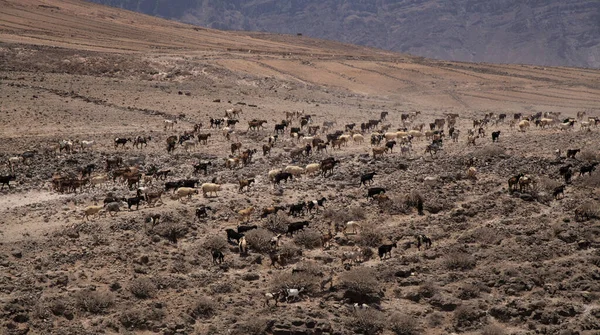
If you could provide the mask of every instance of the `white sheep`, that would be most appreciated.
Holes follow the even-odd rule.
[[[344,234],[348,234],[349,232],[349,230],[351,230],[353,234],[357,234],[358,230],[358,228],[361,228],[361,226],[358,222],[354,221],[349,221],[344,224],[343,232]]]
[[[313,140],[317,137],[314,136],[310,136],[312,137],[303,137],[302,139],[302,143],[304,144],[308,144],[312,145]]]
[[[221,191],[221,185],[219,184],[209,183],[205,183],[201,185],[202,193],[203,191],[203,196],[205,197],[210,193],[214,193],[216,197],[217,195],[218,197],[218,191]]]
[[[115,216],[111,213],[116,213],[120,211],[120,202],[111,202],[106,205],[106,210],[111,216]]]
[[[523,132],[528,128],[530,127],[530,122],[527,120],[523,120],[519,122],[518,125],[520,131]]]
[[[95,141],[91,140],[90,141],[86,140],[82,140],[80,143],[80,147],[83,152],[86,149],[92,149],[95,143]]]
[[[96,215],[103,209],[103,206],[89,206],[85,208],[83,212],[83,219],[85,220],[89,220],[89,216]]]
[[[351,135],[345,134],[344,135],[340,135],[338,138],[338,140],[341,140],[346,146],[351,137]]]
[[[95,176],[91,178],[90,183],[91,187],[94,187],[95,185],[102,184],[108,181],[108,176],[105,174],[101,175]]]
[[[398,137],[397,132],[388,132],[384,134],[385,139],[388,141],[396,139]]]
[[[191,139],[183,142],[182,145],[183,145],[186,152],[188,152],[190,148],[194,148],[198,145],[198,141],[195,139]]]
[[[181,187],[177,189],[175,193],[175,196],[177,200],[181,201],[181,197],[182,198],[187,196],[190,200],[193,194],[198,194],[198,190],[188,187]]]
[[[413,136],[415,138],[416,138],[420,139],[423,135],[423,133],[417,130],[410,130],[408,133],[408,135]]]
[[[316,172],[319,172],[321,168],[321,164],[319,163],[314,163],[312,164],[308,164],[305,169],[305,171],[306,175],[310,175]]]
[[[356,143],[364,143],[364,136],[360,134],[354,134],[353,137],[353,141]]]
[[[287,172],[291,174],[295,177],[297,177],[301,176],[305,172],[304,168],[296,166],[287,166],[284,170],[284,172]]]

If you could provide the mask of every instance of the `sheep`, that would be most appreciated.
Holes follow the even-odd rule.
[[[114,201],[116,202],[111,202],[106,204],[105,207],[107,212],[112,216],[116,215],[117,211],[118,213],[120,210],[120,202]],[[113,214],[111,213],[115,213],[116,214]]]
[[[430,238],[423,234],[417,234],[415,237],[417,241],[417,248],[420,252],[421,248],[421,246],[424,246],[426,248],[430,248],[432,243],[432,241]]]
[[[296,166],[287,166],[284,170],[284,172],[290,173],[292,176],[297,177],[298,177],[305,173],[305,172],[304,168]]]
[[[364,143],[364,136],[360,134],[355,134],[352,136],[354,143],[356,143],[360,144]]]
[[[203,191],[203,196],[205,197],[210,193],[214,193],[216,197],[217,195],[218,197],[218,191],[221,191],[221,186],[220,184],[210,183],[205,183],[201,185],[202,193]]]
[[[85,220],[89,220],[89,216],[96,215],[100,212],[100,210],[104,208],[104,206],[89,206],[85,208],[83,212],[83,219]]]
[[[436,177],[432,177],[428,176],[424,178],[424,184],[430,187],[436,186],[438,182],[438,178]]]
[[[169,129],[173,130],[172,129],[174,128],[174,124],[178,123],[177,122],[177,120],[171,120],[165,119],[164,122],[164,129],[165,131]]]
[[[518,124],[519,129],[522,133],[523,132],[528,128],[530,127],[530,122],[527,120],[521,120]]]
[[[253,178],[249,179],[240,179],[238,180],[239,184],[239,192],[242,192],[244,187],[248,190],[250,185],[255,182],[255,179]]]
[[[354,221],[349,221],[347,222],[346,222],[343,228],[343,232],[344,234],[348,234],[349,232],[347,231],[351,230],[353,234],[357,234],[358,232],[358,228],[361,228],[361,226],[358,222]]]
[[[304,291],[304,289],[306,288],[302,287],[299,289],[286,289],[284,290],[285,294],[285,299],[288,303],[291,297],[294,300],[298,299],[299,301],[300,299],[300,293]]]
[[[242,236],[239,241],[238,243],[239,251],[241,252],[239,253],[244,255],[248,253],[247,244],[247,242],[245,236]]]
[[[236,243],[240,244],[239,243],[240,239],[245,236],[243,235],[245,234],[241,234],[232,229],[226,229],[225,231],[227,235],[227,240],[228,242],[232,242],[232,240],[236,240]]]
[[[96,142],[92,140],[90,141],[86,140],[82,140],[79,144],[80,144],[80,148],[82,152],[83,151],[86,149],[92,149],[95,143]]]
[[[364,186],[366,186],[366,185],[368,181],[371,185],[373,182],[373,177],[378,174],[375,172],[369,172],[371,173],[362,174],[361,177],[360,184]]]
[[[198,190],[194,188],[190,187],[179,187],[175,192],[175,198],[180,201],[181,201],[181,198],[185,197],[189,197],[187,198],[190,199],[192,198],[192,194],[198,194]]]
[[[387,147],[375,147],[372,149],[373,153],[373,158],[376,159],[378,155],[382,156],[387,150]]]
[[[391,258],[391,252],[392,248],[396,247],[397,249],[397,244],[395,241],[393,244],[383,245],[379,246],[378,250],[378,254],[380,258],[382,261],[386,254]]]
[[[244,221],[248,220],[254,211],[255,209],[256,208],[252,206],[245,209],[238,211],[238,214],[242,217],[242,221]]]
[[[388,141],[393,140],[399,137],[397,132],[386,132],[388,133],[384,133],[384,138]]]
[[[376,187],[374,188],[369,188],[368,190],[367,199],[371,198],[375,195],[382,193],[386,193],[386,191],[384,188]]]
[[[313,164],[308,164],[305,169],[305,174],[307,175],[311,175],[314,173],[319,171],[321,167],[321,164],[319,163],[311,163]]]
[[[273,169],[268,172],[268,178],[271,182],[272,181],[274,180],[276,175],[282,172],[282,169]]]
[[[4,186],[7,185],[9,189],[11,188],[10,183],[10,181],[12,181],[16,180],[16,176],[13,174],[14,175],[0,176],[0,183],[2,184],[2,188],[0,188],[0,190],[3,190]]]

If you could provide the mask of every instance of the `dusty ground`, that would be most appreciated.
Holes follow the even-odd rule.
[[[490,127],[474,148],[467,146],[465,134],[475,119],[487,113],[561,112],[566,118],[586,109],[589,115],[600,116],[600,71],[578,69],[440,62],[301,37],[217,32],[74,1],[0,1],[0,175],[9,174],[8,158],[29,150],[38,150],[38,156],[14,168],[18,179],[0,193],[2,334],[88,334],[92,333],[275,334],[361,333],[434,334],[597,334],[600,327],[600,252],[598,219],[576,222],[573,212],[584,203],[597,212],[600,174],[574,177],[562,200],[552,200],[551,189],[563,183],[557,169],[570,162],[577,168],[598,158],[599,131],[532,129],[522,134],[506,124]],[[373,161],[368,143],[292,161],[287,152],[297,144],[287,134],[279,139],[270,157],[259,154],[251,165],[231,171],[222,166],[230,145],[217,130],[207,128],[209,117],[220,117],[238,102],[257,106],[244,106],[237,132],[244,149],[260,149],[287,111],[303,110],[314,117],[314,124],[336,120],[337,128],[378,118],[381,111],[389,111],[392,130],[401,125],[400,112],[422,110],[416,122],[428,123],[448,112],[460,113],[457,127],[462,133],[457,144],[448,140],[436,158],[423,154],[426,141],[415,141],[413,155],[403,158],[397,151]],[[128,197],[135,196],[125,185],[112,182],[80,193],[59,194],[50,187],[53,172],[72,172],[92,162],[102,167],[109,156],[120,156],[129,164],[147,168],[153,165],[174,170],[168,181],[194,177],[192,164],[201,159],[213,161],[207,176],[198,176],[202,183],[218,176],[225,188],[215,199],[198,196],[181,203],[164,195],[162,204],[82,222],[82,208],[102,201],[109,192]],[[283,237],[282,249],[303,251],[282,269],[272,269],[267,255],[252,247],[248,256],[240,256],[235,245],[225,247],[225,264],[214,266],[206,245],[225,244],[225,230],[241,223],[236,211],[252,205],[259,211],[273,204],[288,204],[327,196],[326,211],[304,216],[312,228],[298,238]],[[267,172],[276,167],[317,162],[331,154],[342,162],[331,177],[307,177],[282,185],[282,194],[267,182]],[[188,154],[179,146],[173,154],[166,154],[165,138],[181,134],[200,121],[212,136],[207,144]],[[307,248],[319,229],[344,220],[358,220],[364,228],[356,235],[338,234],[329,249]],[[360,246],[372,248],[398,240],[391,259],[380,261],[377,256],[344,270],[340,256]],[[285,285],[308,288],[301,301],[263,307],[264,293]],[[361,172],[377,171],[374,186],[386,187],[393,203],[380,206],[366,199],[366,188],[357,186]],[[507,192],[507,178],[521,172],[530,173],[538,183],[531,202]],[[44,153],[45,149],[64,139],[97,141],[90,152]],[[113,138],[149,135],[153,138],[146,149],[114,149]],[[405,196],[418,193],[424,198],[425,216],[403,205]],[[302,220],[282,215],[276,220],[260,218],[257,212],[249,222],[265,228],[270,237],[273,222]],[[414,233],[425,233],[433,239],[432,249],[419,251],[412,245]],[[583,149],[576,159],[555,160],[554,149]],[[247,121],[258,117],[269,121],[265,130],[246,132]],[[243,194],[237,191],[237,178],[256,177],[256,184]],[[214,208],[207,219],[194,220],[194,210],[201,204]],[[479,173],[475,182],[464,177],[471,156]],[[183,115],[174,130],[163,130],[163,119]],[[351,303],[366,300],[372,307],[367,311],[353,313]],[[163,221],[156,228],[145,222],[146,215],[160,213]],[[318,285],[333,270],[333,287],[322,289]],[[438,185],[428,186],[422,182],[426,176],[438,176]],[[501,129],[500,143],[492,144],[489,133]],[[147,186],[160,190],[162,181]],[[174,230],[177,241],[165,238]],[[308,270],[292,274],[292,269]]]

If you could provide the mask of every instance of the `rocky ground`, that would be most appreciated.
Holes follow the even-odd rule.
[[[560,111],[565,118],[583,110],[598,117],[598,72],[573,69],[542,69],[447,63],[410,59],[396,63],[364,58],[323,60],[300,54],[295,61],[264,54],[125,53],[25,44],[1,43],[0,176],[10,173],[9,158],[34,149],[38,154],[13,168],[17,179],[0,192],[0,292],[3,334],[88,334],[93,333],[234,334],[596,334],[600,328],[600,267],[598,209],[600,173],[574,177],[561,200],[552,199],[552,190],[563,183],[557,169],[567,164],[578,167],[598,160],[599,130],[532,129],[520,133],[506,123],[491,127],[475,146],[467,146],[466,131],[486,113]],[[447,111],[458,113],[459,142],[444,141],[444,150],[433,156],[424,153],[427,140],[415,140],[413,154],[403,157],[398,150],[373,160],[370,144],[351,144],[341,149],[292,160],[288,151],[299,145],[287,133],[279,137],[270,156],[262,156],[261,149],[287,110],[313,115],[315,125],[336,120],[338,130],[348,123],[378,119],[381,111],[388,111],[392,130],[401,126],[400,113],[422,110],[415,123],[430,123]],[[77,174],[78,168],[93,163],[104,168],[106,157],[122,157],[127,166],[171,168],[168,181],[194,177],[205,183],[217,177],[223,188],[217,197],[197,195],[179,202],[165,194],[160,205],[129,210],[84,221],[81,213],[86,206],[100,204],[109,192],[124,198],[136,195],[123,184],[111,182],[75,193],[58,193],[50,183],[53,173]],[[252,163],[240,169],[226,170],[223,161],[230,153],[230,144],[218,130],[208,128],[210,117],[220,117],[232,106],[244,109],[235,133],[244,149],[259,149]],[[342,161],[331,176],[306,176],[274,188],[266,176],[270,169],[316,162],[330,156]],[[237,212],[252,205],[258,209],[247,224],[257,224],[261,229],[248,235],[249,254],[240,255],[237,245],[227,243],[224,230],[242,223]],[[311,221],[305,232],[281,240],[280,252],[290,257],[284,267],[272,267],[265,244],[292,221]],[[208,143],[187,154],[179,145],[173,154],[166,153],[166,138],[192,129],[195,123],[203,123],[202,132],[212,133]],[[281,214],[261,219],[260,210],[271,205],[286,205],[326,197],[325,209],[296,218]],[[360,174],[376,170],[373,186],[384,187],[392,201],[381,204],[367,198],[367,188],[359,186]],[[363,227],[355,234],[338,233],[327,248],[321,248],[320,231],[353,219]],[[264,294],[283,288],[304,288],[300,300],[264,307]],[[51,150],[60,139],[96,141],[93,150],[68,153]],[[526,192],[508,192],[507,179],[521,172],[532,175],[537,184]],[[152,136],[147,149],[113,148],[114,137]],[[367,255],[360,264],[342,265],[342,256],[359,248]],[[425,234],[434,240],[431,249],[416,249],[414,234]],[[212,161],[207,175],[194,176],[192,165],[201,160]],[[397,242],[390,259],[379,260],[377,246]],[[247,130],[247,120],[267,119],[266,130]],[[238,178],[255,178],[256,183],[243,193],[238,192]],[[210,249],[220,248],[226,256],[223,264],[213,264]],[[424,215],[419,215],[409,201],[419,195],[424,201]],[[195,209],[203,204],[212,208],[207,218],[195,219]],[[173,130],[164,130],[164,118],[180,118]],[[470,161],[477,170],[477,179],[466,178]],[[564,157],[565,150],[581,148],[575,159]],[[577,209],[589,213],[589,220],[575,220]],[[145,218],[160,213],[160,223],[154,226]],[[492,144],[490,132],[501,130],[500,141]],[[353,303],[368,303],[367,310],[354,310]],[[164,181],[155,181],[147,187],[162,190]],[[554,150],[562,149],[563,158],[556,158]],[[437,177],[437,183],[425,182],[426,177]],[[311,75],[299,66],[315,69]]]

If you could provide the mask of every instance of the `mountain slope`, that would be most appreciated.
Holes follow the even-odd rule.
[[[527,63],[541,65],[600,67],[600,2],[595,0],[553,1],[530,1],[508,0],[500,2],[485,2],[470,0],[443,1],[435,0],[326,1],[268,0],[241,1],[237,0],[213,1],[186,0],[177,2],[162,0],[91,0],[96,2],[217,29],[262,31],[291,34],[301,33],[310,36],[404,52],[426,57],[450,60],[505,63]]]

